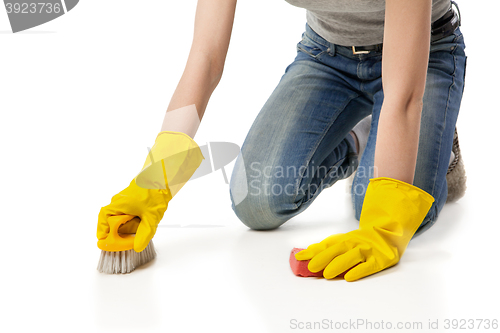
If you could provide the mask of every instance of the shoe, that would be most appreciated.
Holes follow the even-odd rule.
[[[448,189],[447,203],[456,201],[465,195],[466,187],[466,175],[463,161],[460,150],[458,137],[457,128],[455,127],[453,142],[452,151],[454,155],[454,159],[450,165],[449,165],[446,177]]]

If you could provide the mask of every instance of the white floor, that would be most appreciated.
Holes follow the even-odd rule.
[[[446,330],[446,320],[460,320],[479,319],[500,320],[498,269],[500,240],[498,174],[499,159],[496,148],[499,118],[495,44],[481,29],[494,31],[495,11],[460,0],[468,58],[465,93],[457,126],[468,178],[468,188],[465,198],[445,206],[435,226],[412,241],[399,265],[357,282],[294,277],[288,265],[291,248],[307,246],[332,234],[357,228],[344,180],[322,193],[309,209],[273,232],[249,231],[231,211],[228,188],[220,171],[188,183],[172,201],[154,239],[159,256],[154,261],[128,275],[110,276],[96,272],[99,254],[95,234],[98,211],[138,173],[160,127],[166,107],[180,77],[189,50],[196,1],[155,3],[156,9],[111,0],[104,2],[83,1],[67,15],[26,33],[11,35],[6,15],[0,10],[0,43],[3,49],[0,64],[0,111],[2,248],[0,332],[280,332],[313,331],[306,325],[321,321],[323,331],[355,332],[382,330],[389,322],[395,332],[453,331],[453,321]],[[226,141],[242,144],[251,123],[295,55],[295,48],[305,25],[305,12],[282,1],[271,5],[263,0],[240,2],[223,78],[213,95],[195,140],[199,143]],[[254,22],[275,22],[278,14],[284,23],[271,26]],[[234,162],[225,167],[228,177]],[[397,325],[411,325],[398,331]]]
[[[95,247],[94,230],[81,227],[86,217],[75,212],[63,220],[45,213],[31,227],[31,232],[23,232],[18,241],[7,241],[7,256],[4,260],[5,275],[2,284],[2,297],[4,305],[2,325],[14,324],[19,331],[28,332],[44,326],[55,332],[72,331],[91,332],[192,332],[202,330],[225,332],[277,332],[300,331],[297,327],[312,322],[334,321],[332,325],[345,325],[350,321],[359,323],[358,330],[363,332],[367,321],[375,325],[389,324],[421,325],[424,329],[437,320],[442,329],[446,319],[498,319],[497,245],[498,221],[486,213],[487,209],[472,186],[466,197],[457,203],[445,205],[437,224],[426,233],[412,241],[402,260],[397,266],[375,275],[352,283],[339,279],[300,278],[293,275],[288,264],[289,252],[294,247],[304,247],[333,233],[348,231],[356,227],[343,181],[324,192],[310,208],[275,231],[259,232],[249,230],[234,217],[226,202],[213,210],[193,210],[185,220],[175,218],[178,212],[172,204],[172,219],[163,221],[154,240],[158,253],[157,259],[128,275],[102,275],[95,270],[100,251]],[[194,181],[184,194],[196,200],[203,195],[194,193]],[[202,186],[219,181],[207,179]],[[50,220],[59,222],[51,226]]]

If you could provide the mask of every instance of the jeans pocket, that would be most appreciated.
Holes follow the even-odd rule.
[[[300,51],[305,53],[314,58],[318,57],[325,52],[326,52],[326,47],[321,44],[316,42],[304,34],[302,39],[297,45],[297,51]]]

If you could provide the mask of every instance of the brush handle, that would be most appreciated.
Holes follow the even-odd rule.
[[[134,248],[134,244],[135,234],[119,234],[118,230],[120,226],[134,219],[138,219],[140,221],[139,217],[132,215],[116,215],[114,216],[109,216],[107,220],[110,228],[108,235],[106,238],[98,241],[98,247],[102,250],[111,252],[124,251],[130,250]]]

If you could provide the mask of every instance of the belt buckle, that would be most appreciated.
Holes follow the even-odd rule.
[[[371,52],[369,51],[356,51],[355,46],[352,46],[353,55],[354,54],[367,54]]]

